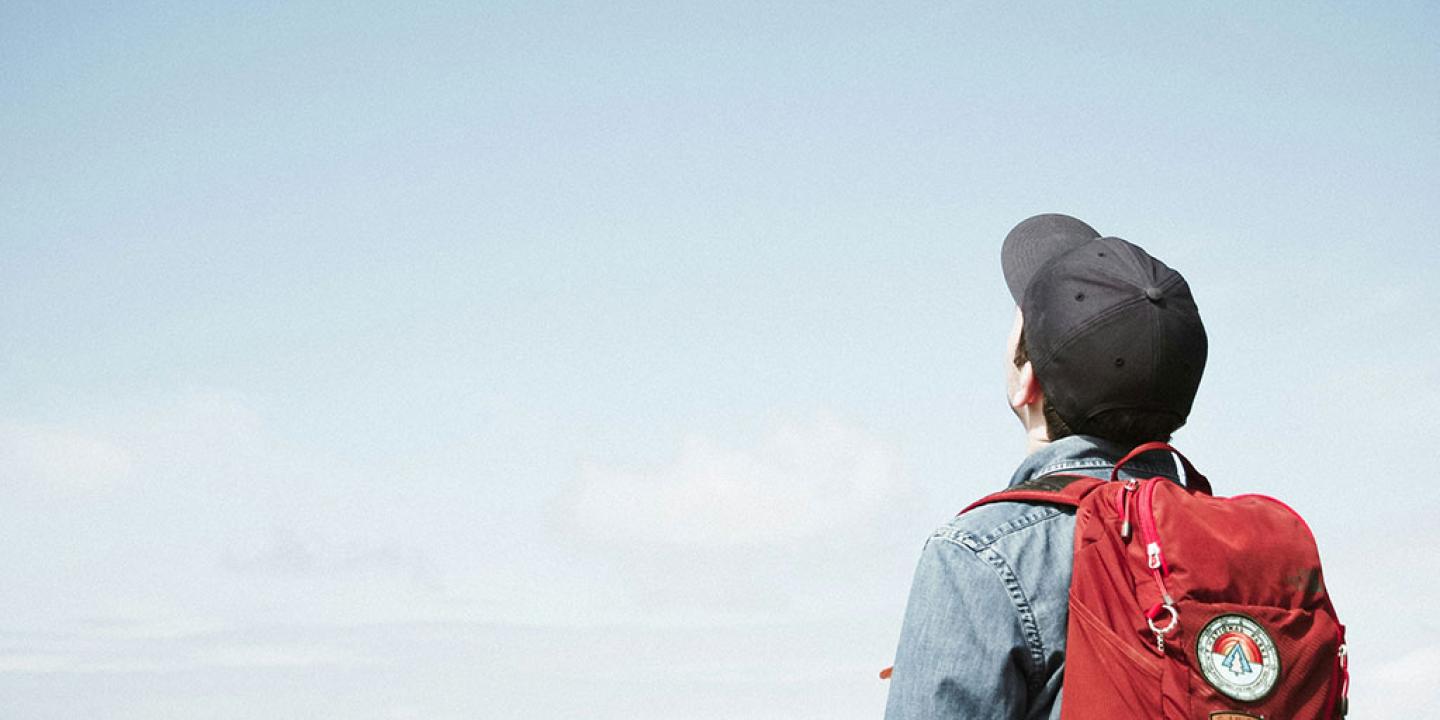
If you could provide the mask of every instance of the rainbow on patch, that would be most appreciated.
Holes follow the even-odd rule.
[[[1233,655],[1253,664],[1263,664],[1263,657],[1258,644],[1250,637],[1242,633],[1233,631],[1222,634],[1214,643],[1212,649],[1213,653],[1229,658]]]

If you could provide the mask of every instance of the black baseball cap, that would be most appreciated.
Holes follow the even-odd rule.
[[[1008,282],[1013,275],[1028,278],[1017,299],[1023,315],[1026,349],[1045,395],[1062,420],[1081,433],[1089,420],[1109,410],[1126,409],[1173,415],[1177,427],[1187,419],[1202,376],[1209,344],[1193,295],[1183,276],[1138,246],[1117,237],[1096,237],[1075,243],[1073,234],[1043,241],[1049,247],[1070,242],[1071,248],[1055,254],[1028,272],[1010,267],[1011,253],[1001,253]],[[1050,225],[1090,227],[1072,218],[1073,224],[1050,219]],[[1015,256],[1034,258],[1035,252]]]
[[[1094,228],[1080,220],[1067,215],[1051,213],[1033,216],[1019,223],[1007,235],[1002,246],[1002,267],[1008,288],[1017,305],[1021,304],[1024,292],[1035,272],[1052,259],[1100,236]]]

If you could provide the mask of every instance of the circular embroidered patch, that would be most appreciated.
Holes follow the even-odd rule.
[[[1224,614],[1216,617],[1206,624],[1197,637],[1196,660],[1204,679],[1227,697],[1249,703],[1263,698],[1274,689],[1280,673],[1280,659],[1274,642],[1265,630],[1251,618],[1237,614]]]

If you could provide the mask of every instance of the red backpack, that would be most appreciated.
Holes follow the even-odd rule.
[[[1325,587],[1314,537],[1304,520],[1283,502],[1261,495],[1213,498],[1208,481],[1167,443],[1142,444],[1116,463],[1109,482],[1085,476],[1047,475],[987,497],[965,509],[1003,500],[1041,502],[1076,507],[1075,545],[1061,711],[1065,720],[1127,719],[1202,720],[1329,720],[1346,715],[1348,680],[1344,634]],[[1116,482],[1119,469],[1137,456],[1150,451],[1169,451],[1182,461],[1188,488],[1162,477]]]

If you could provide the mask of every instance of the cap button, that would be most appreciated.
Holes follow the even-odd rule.
[[[1160,289],[1155,287],[1147,287],[1144,291],[1145,296],[1152,302],[1156,302],[1160,301],[1162,297],[1162,293]]]

